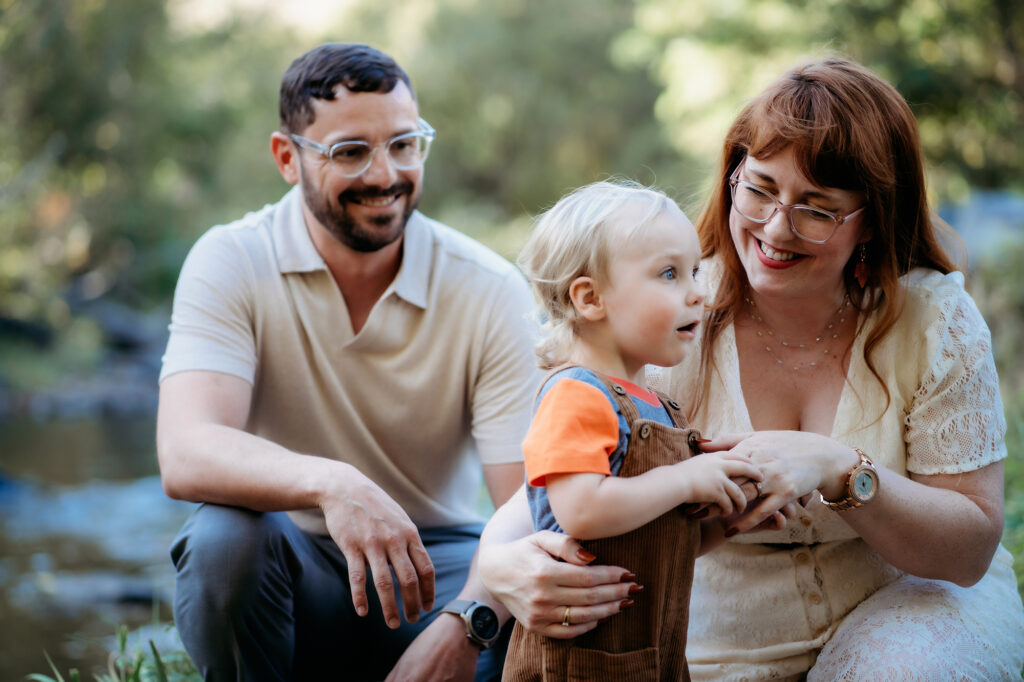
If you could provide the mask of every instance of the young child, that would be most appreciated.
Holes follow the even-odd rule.
[[[703,504],[726,515],[743,509],[747,500],[736,481],[763,479],[760,470],[744,457],[723,453],[699,455],[699,434],[688,428],[676,402],[645,388],[645,365],[671,366],[681,362],[703,316],[704,288],[695,279],[702,255],[695,229],[675,203],[659,191],[626,182],[599,182],[571,192],[540,218],[518,261],[543,307],[546,335],[536,350],[542,367],[553,371],[541,388],[524,448],[529,498],[535,527],[569,533],[602,563],[632,567],[643,590],[630,608],[575,639],[548,638],[515,626],[503,676],[505,681],[603,679],[622,681],[689,679],[685,656],[689,593],[694,561],[701,547],[700,522],[679,507],[684,504]],[[571,625],[571,608],[564,609],[563,625]]]

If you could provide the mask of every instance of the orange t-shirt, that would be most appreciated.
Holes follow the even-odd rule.
[[[609,398],[600,388],[580,380],[566,377],[559,379],[543,396],[538,405],[523,445],[527,482],[534,486],[544,486],[545,476],[553,474],[586,473],[611,474],[609,459],[619,444],[620,429],[619,418]],[[613,379],[626,389],[629,394],[660,408],[660,402],[654,393],[629,382]]]

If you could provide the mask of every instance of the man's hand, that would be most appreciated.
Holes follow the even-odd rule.
[[[470,681],[474,679],[478,657],[482,650],[466,636],[464,625],[458,617],[442,613],[413,640],[387,678],[386,682],[453,681]]]
[[[339,479],[320,503],[329,533],[346,558],[353,604],[358,615],[365,616],[369,612],[366,594],[366,570],[368,564],[387,625],[391,629],[399,628],[400,621],[390,569],[394,570],[401,593],[407,621],[416,622],[422,610],[430,610],[433,606],[435,591],[435,574],[433,565],[414,525],[404,510],[376,484],[352,467],[347,467],[348,475]]]

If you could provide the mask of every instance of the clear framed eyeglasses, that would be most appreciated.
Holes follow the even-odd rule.
[[[399,170],[411,170],[422,166],[428,155],[431,144],[436,135],[435,131],[424,119],[418,118],[418,130],[396,136],[379,145],[375,145],[359,140],[347,140],[328,145],[294,134],[288,135],[298,146],[316,151],[329,160],[333,170],[343,178],[354,178],[360,176],[370,168],[379,148],[384,147],[392,165]]]
[[[777,197],[763,189],[739,179],[739,174],[745,163],[741,162],[729,178],[731,187],[733,206],[741,216],[755,223],[764,224],[772,220],[777,212],[781,211],[787,214],[791,231],[799,238],[817,244],[825,244],[831,237],[841,224],[859,214],[866,208],[867,204],[845,215],[833,213],[803,204],[783,204]]]

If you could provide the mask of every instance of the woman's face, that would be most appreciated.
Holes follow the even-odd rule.
[[[871,236],[863,224],[863,212],[842,223],[825,244],[818,244],[799,238],[791,229],[788,214],[779,209],[767,223],[760,224],[744,218],[733,208],[730,212],[730,230],[737,253],[753,290],[760,296],[799,299],[822,297],[833,301],[844,291],[843,270],[858,244]],[[865,203],[864,193],[820,186],[802,174],[796,162],[793,147],[789,147],[768,158],[746,157],[738,178],[776,196],[784,205],[803,204],[841,215],[850,214]]]

